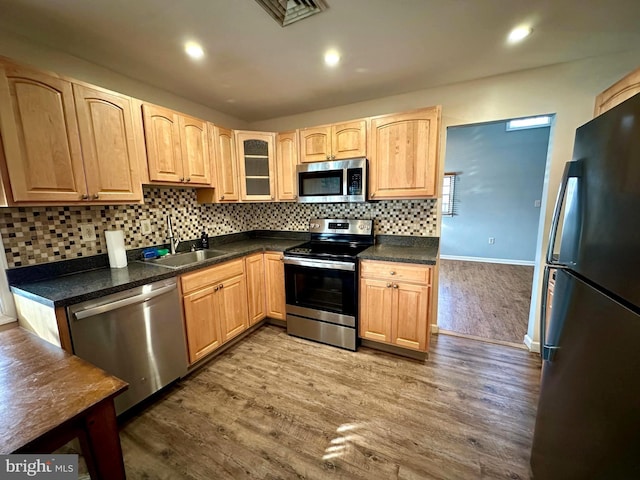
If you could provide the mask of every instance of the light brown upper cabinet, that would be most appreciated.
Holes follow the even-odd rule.
[[[149,104],[142,104],[147,151],[149,175],[150,182],[211,186],[211,164],[207,134],[207,125],[204,121],[178,113],[172,110]]]
[[[102,204],[113,202],[139,202],[143,198],[138,172],[138,160],[134,137],[134,120],[132,102],[129,97],[101,89],[78,85],[59,77],[6,62],[0,62],[0,126],[11,192],[11,203],[65,204],[81,202],[90,202]]]
[[[244,201],[275,201],[275,159],[274,150],[275,134],[268,132],[234,131],[236,142],[240,175],[240,198]]]
[[[277,190],[277,201],[295,201],[297,198],[297,181],[296,166],[298,163],[298,136],[296,131],[278,133],[276,137],[276,162],[277,180],[276,184]]]
[[[214,163],[216,172],[215,187],[215,200],[219,202],[236,202],[240,199],[238,179],[238,165],[234,134],[232,130],[223,128],[209,124],[209,128],[211,144],[211,151],[214,152]]]
[[[368,144],[369,172],[369,198],[373,200],[411,198],[431,198],[437,196],[440,127],[441,123],[441,106],[437,106],[409,112],[370,118]]]
[[[365,157],[367,153],[367,128],[365,119],[323,126],[300,129],[300,162],[303,163],[361,157]]]
[[[599,115],[623,102],[636,94],[640,93],[640,68],[638,68],[604,91],[596,97],[594,113],[594,117]]]

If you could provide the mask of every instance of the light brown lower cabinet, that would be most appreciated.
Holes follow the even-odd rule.
[[[243,258],[182,275],[181,282],[189,359],[191,365],[247,329],[249,322],[247,300],[247,289]]]
[[[245,257],[245,266],[247,281],[247,299],[249,315],[249,325],[253,325],[266,317],[266,296],[265,279],[264,256],[262,251]]]
[[[275,319],[286,320],[286,307],[285,284],[283,254],[282,252],[265,252],[264,255],[266,287],[267,309],[266,316]]]
[[[432,289],[431,284],[433,267],[415,264],[363,260],[361,264],[360,297],[360,337],[366,339],[424,352],[428,351],[430,327],[431,322],[430,317]]]

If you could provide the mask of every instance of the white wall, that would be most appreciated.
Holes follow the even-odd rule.
[[[4,56],[23,64],[54,72],[156,104],[231,128],[242,129],[247,127],[247,122],[186,99],[168,91],[160,89],[84,60],[52,49],[46,46],[34,43],[26,39],[0,31],[0,55]]]
[[[310,126],[387,113],[398,112],[438,104],[443,105],[443,138],[448,126],[486,122],[546,113],[555,113],[556,117],[550,140],[550,156],[547,163],[543,193],[541,223],[538,235],[535,274],[527,342],[537,349],[539,312],[543,261],[552,210],[564,163],[571,159],[575,129],[592,118],[595,96],[607,87],[637,67],[640,60],[640,51],[595,58],[439,87],[298,115],[273,119],[249,124],[250,129],[282,131],[299,127]],[[445,140],[441,138],[441,159],[445,158]]]

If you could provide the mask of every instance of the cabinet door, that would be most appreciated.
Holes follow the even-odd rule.
[[[275,200],[275,163],[274,150],[275,134],[271,133],[236,131],[236,144],[238,151],[238,157],[240,176],[240,199],[247,201],[270,201]]]
[[[76,202],[86,198],[86,183],[72,88],[70,83],[55,77],[8,64],[0,64],[0,123],[7,167],[14,201]]]
[[[256,253],[245,258],[247,285],[247,299],[248,307],[249,325],[253,325],[266,317],[266,302],[265,273],[263,253]]]
[[[247,292],[245,275],[229,278],[213,288],[217,288],[216,297],[220,314],[220,322],[223,343],[236,336],[248,328],[248,319]]]
[[[300,162],[304,163],[330,160],[331,156],[331,126],[321,127],[307,128],[299,130],[300,142]]]
[[[360,283],[360,337],[376,341],[390,343],[392,336],[392,307],[393,291],[391,283],[383,280],[369,279],[361,278]]]
[[[392,288],[393,292],[393,307],[391,339],[391,343],[402,347],[425,351],[427,347],[427,339],[429,327],[429,294],[430,287],[410,284],[395,283]]]
[[[198,119],[180,115],[179,122],[181,137],[181,154],[183,165],[184,182],[189,184],[206,185],[211,185],[211,164],[209,152],[209,148],[207,136],[207,127],[206,122]]]
[[[640,92],[640,68],[638,68],[610,87],[597,96],[596,99],[594,113],[594,117],[603,113],[619,104]]]
[[[267,252],[264,254],[265,262],[265,271],[267,291],[267,316],[274,319],[286,320],[286,307],[285,284],[284,271],[283,254],[279,252]]]
[[[132,102],[128,97],[78,85],[73,86],[86,175],[89,199],[93,201],[140,201],[142,197],[142,189],[138,173],[138,161],[134,134]]]
[[[366,147],[366,120],[350,122],[332,125],[331,129],[332,143],[332,148],[331,159],[335,160],[359,157],[366,157],[367,152]]]
[[[412,112],[371,118],[368,151],[370,166],[370,199],[428,198],[436,196],[439,171],[438,163],[440,120],[440,106]]]
[[[292,132],[278,133],[276,140],[276,147],[277,197],[277,201],[292,201],[297,199],[297,179],[296,166],[298,163],[298,138],[296,130]]]
[[[219,202],[236,202],[240,199],[238,181],[238,168],[237,155],[233,131],[216,126],[212,128],[212,124],[209,124],[209,131],[212,132],[211,143],[215,158],[214,163],[216,171],[216,180],[215,184],[216,200]]]
[[[218,315],[218,308],[216,302],[216,292],[213,286],[209,286],[185,296],[183,300],[189,357],[190,363],[193,363],[219,347],[222,343],[220,327]]]
[[[143,108],[144,128],[146,141],[150,181],[168,182],[179,183],[184,178],[182,162],[182,151],[181,147],[179,118],[177,114],[171,110],[156,106],[144,104]]]

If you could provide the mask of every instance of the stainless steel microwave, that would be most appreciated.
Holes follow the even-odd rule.
[[[317,203],[366,202],[367,197],[367,158],[355,158],[346,160],[325,162],[317,162],[299,165],[297,167],[298,202]]]

